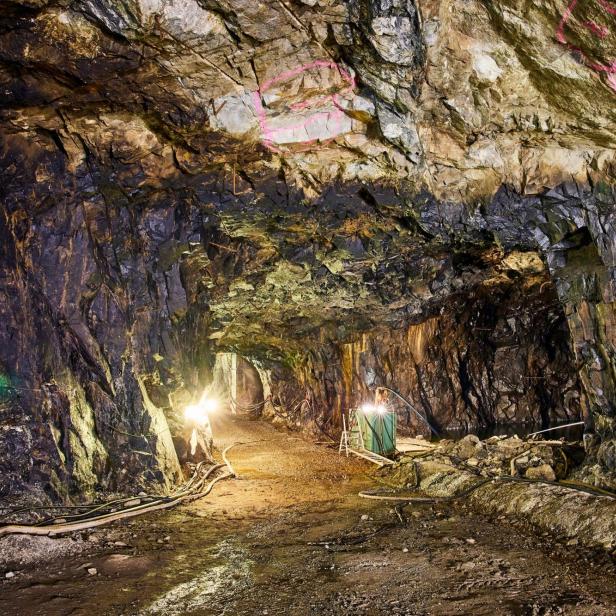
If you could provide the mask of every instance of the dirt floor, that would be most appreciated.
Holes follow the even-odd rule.
[[[219,483],[207,499],[173,510],[90,532],[86,552],[22,571],[0,584],[0,615],[231,615],[398,615],[550,615],[555,614],[616,615],[616,569],[610,556],[555,542],[505,518],[493,520],[452,504],[426,504],[395,510],[390,504],[358,498],[359,489],[374,486],[369,463],[339,457],[335,451],[277,431],[266,423],[227,419],[213,424],[217,447],[241,441],[228,455],[240,479]]]

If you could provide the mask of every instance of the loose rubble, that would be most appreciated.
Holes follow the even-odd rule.
[[[509,475],[515,477],[526,477],[530,479],[542,479],[549,481],[565,478],[572,468],[584,459],[584,451],[581,443],[567,442],[563,439],[553,440],[526,440],[516,436],[494,436],[482,441],[472,433],[457,441],[444,440],[440,441],[436,450],[441,460],[449,462],[462,468],[470,467],[483,476],[496,476]]]
[[[616,494],[595,488],[576,479],[584,453],[581,443],[558,440],[525,440],[518,437],[491,437],[482,442],[476,435],[469,435],[458,441],[442,440],[430,452],[403,456],[397,464],[380,472],[388,486],[430,497],[463,503],[483,513],[489,513],[506,519],[515,518],[523,519],[538,530],[566,541],[576,540],[580,545],[612,551],[616,548]]]
[[[403,455],[393,470],[383,471],[400,486],[416,486],[418,481],[415,459],[420,460],[425,473],[433,470],[460,469],[481,477],[502,477],[507,476],[552,482],[568,477],[580,464],[584,459],[583,445],[578,442],[567,442],[563,439],[555,440],[526,440],[516,436],[494,436],[482,441],[476,435],[470,434],[459,440],[441,440],[427,453]]]

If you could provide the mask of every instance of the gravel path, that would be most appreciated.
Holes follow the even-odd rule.
[[[116,525],[88,535],[89,555],[71,556],[38,569],[25,569],[1,584],[0,613],[8,615],[195,615],[406,615],[549,615],[553,614],[608,615],[616,614],[616,572],[612,558],[554,542],[508,520],[482,517],[458,505],[422,505],[397,511],[387,504],[359,499],[356,491],[375,484],[367,475],[373,470],[366,462],[338,457],[337,452],[276,430],[264,423],[219,419],[213,426],[217,447],[241,441],[228,453],[240,479],[219,484],[210,498],[179,509]]]

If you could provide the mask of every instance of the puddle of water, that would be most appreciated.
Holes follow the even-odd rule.
[[[215,609],[218,604],[228,603],[239,587],[248,587],[252,581],[252,561],[248,559],[244,550],[234,545],[229,540],[219,543],[213,558],[226,560],[223,564],[212,566],[193,578],[175,586],[160,596],[141,612],[141,616],[153,616],[157,615],[172,616],[180,616],[204,609]],[[215,612],[221,614],[225,613],[223,609]]]
[[[523,438],[537,431],[545,429],[541,426],[536,424],[504,424],[485,427],[479,427],[472,429],[465,429],[463,428],[446,430],[441,434],[441,438],[456,439],[460,439],[469,434],[474,434],[483,440],[493,436],[510,436],[517,435]],[[557,439],[563,437],[571,441],[578,441],[582,440],[583,430],[583,425],[550,431],[540,436],[550,439]],[[546,427],[555,427],[572,423],[572,420],[560,423],[555,423]]]

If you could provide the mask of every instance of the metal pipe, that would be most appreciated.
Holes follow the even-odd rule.
[[[532,433],[528,435],[530,437],[547,432],[566,428],[580,425],[584,425],[585,421],[579,421],[581,422],[577,422],[559,426],[557,426],[539,431]]]

